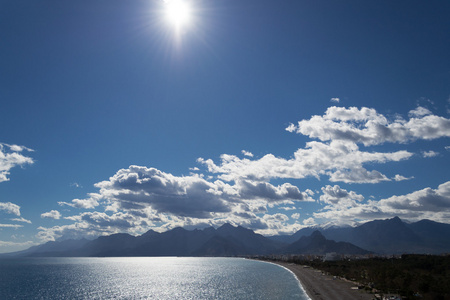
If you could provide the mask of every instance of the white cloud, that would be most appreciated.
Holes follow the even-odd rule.
[[[295,210],[298,208],[294,206],[287,206],[285,207],[276,207],[280,210],[288,211]]]
[[[187,176],[178,176],[145,166],[133,166],[119,170],[107,180],[95,184],[99,192],[88,194],[87,199],[74,199],[70,202],[59,202],[59,204],[82,209],[104,208],[104,212],[93,211],[80,213],[63,219],[74,221],[71,225],[55,226],[51,228],[40,227],[38,237],[43,240],[53,240],[60,237],[90,237],[120,232],[138,234],[150,228],[163,231],[177,227],[194,228],[198,226],[219,226],[225,223],[238,224],[264,234],[291,233],[304,227],[316,224],[317,220],[330,220],[337,224],[399,215],[406,219],[435,216],[442,220],[450,218],[449,205],[445,206],[445,188],[440,186],[437,190],[430,189],[425,196],[419,197],[419,192],[378,201],[365,199],[358,193],[344,189],[337,185],[323,186],[318,205],[322,205],[322,209],[300,223],[300,214],[292,211],[291,218],[282,213],[268,214],[275,208],[286,212],[298,208],[297,202],[314,201],[312,197],[319,193],[308,189],[304,191],[289,183],[273,184],[272,179],[300,179],[311,177],[319,179],[325,177],[332,182],[357,183],[378,183],[384,181],[399,181],[412,179],[399,174],[384,174],[376,169],[376,164],[404,161],[412,157],[413,153],[403,150],[392,152],[362,151],[357,143],[370,146],[387,142],[404,143],[420,139],[430,140],[435,138],[449,136],[450,120],[433,115],[428,109],[418,107],[409,113],[409,120],[398,118],[392,121],[370,108],[346,108],[330,107],[323,116],[314,116],[309,120],[300,121],[298,126],[291,124],[285,130],[302,134],[322,141],[310,141],[302,148],[297,149],[288,159],[269,154],[255,160],[252,153],[242,149],[243,158],[223,153],[218,164],[210,159],[199,158],[198,162],[207,167],[209,174],[197,174],[191,173]],[[433,202],[441,204],[441,210],[432,209]],[[431,156],[437,153],[430,151],[422,154]],[[414,210],[415,205],[425,208]],[[200,171],[197,167],[190,171]],[[433,193],[439,197],[430,197]]]
[[[213,183],[209,182],[197,175],[179,177],[155,169],[138,166],[131,166],[127,169],[121,169],[113,176],[109,180],[98,183],[94,186],[100,188],[100,196],[108,201],[117,203],[121,209],[142,209],[149,206],[161,213],[170,213],[175,215],[206,218],[211,216],[212,212],[229,212],[230,208],[228,204],[228,199],[237,193],[236,189],[219,181]]]
[[[308,218],[304,220],[303,219],[303,224],[307,226],[311,226],[316,225],[315,219],[313,217],[309,217],[311,218]]]
[[[253,157],[254,156],[253,153],[250,152],[245,150],[243,150],[241,151],[243,155],[249,157]]]
[[[359,109],[355,107],[346,108],[333,106],[328,108],[323,116],[313,116],[312,119],[299,121],[297,126],[290,124],[287,130],[305,135],[311,138],[316,138],[322,141],[339,140],[350,141],[356,143],[361,143],[366,146],[382,144],[386,142],[399,143],[405,143],[419,139],[430,140],[442,137],[450,137],[450,120],[440,116],[432,115],[428,109],[419,107],[409,112],[410,120],[405,120],[400,118],[390,121],[384,116],[380,114],[374,109],[363,107]]]
[[[0,247],[9,246],[31,246],[36,244],[30,241],[24,242],[19,242],[3,241],[0,240]]]
[[[5,202],[7,203],[0,202],[0,210],[2,210],[9,214],[13,214],[17,216],[20,216],[20,206],[17,205],[10,202]]]
[[[150,221],[144,221],[145,218],[129,213],[124,213],[120,212],[109,215],[105,213],[97,212],[88,212],[80,214],[80,220],[84,221],[92,225],[97,226],[101,228],[109,228],[126,229],[135,228],[141,225],[152,225]],[[144,224],[141,222],[145,222]]]
[[[23,225],[13,224],[0,224],[0,228],[19,228],[23,227]]]
[[[295,132],[297,129],[295,125],[291,123],[288,125],[289,126],[285,128],[286,131],[291,132]]]
[[[98,206],[99,206],[99,202],[98,202],[101,196],[97,194],[93,193],[90,193],[90,198],[84,199],[74,199],[69,203],[61,201],[57,203],[61,206],[66,205],[71,207],[85,209],[92,209]]]
[[[323,195],[320,196],[320,200],[325,203],[335,205],[345,203],[346,205],[350,204],[353,205],[354,203],[363,201],[364,197],[352,191],[348,191],[344,189],[337,185],[332,186],[328,185],[322,188]]]
[[[199,157],[198,162],[207,166],[209,172],[214,173],[220,173],[219,178],[226,181],[238,180],[242,178],[251,180],[266,181],[272,178],[288,178],[301,179],[307,177],[314,177],[318,178],[323,175],[329,176],[331,181],[341,181],[351,183],[375,183],[389,180],[386,176],[375,170],[369,171],[362,166],[367,163],[385,163],[391,161],[400,161],[410,158],[413,154],[406,151],[399,151],[391,153],[367,152],[360,151],[356,144],[344,141],[333,141],[329,143],[313,142],[307,143],[305,148],[299,149],[294,153],[294,157],[290,159],[278,158],[271,154],[268,154],[257,160],[241,159],[233,155],[223,154],[221,157],[221,164],[217,165],[210,159],[206,160]]]
[[[450,213],[450,181],[439,185],[437,189],[426,188],[406,195],[399,196],[395,196],[379,201],[380,206],[387,212],[391,212],[399,210],[408,213],[414,212],[425,213]]]
[[[55,210],[51,210],[51,211],[44,213],[41,214],[41,218],[46,218],[53,219],[57,220],[61,218],[61,215],[59,211]]]
[[[211,226],[217,227],[226,223],[243,226],[251,229],[261,234],[279,234],[277,233],[291,234],[304,227],[298,224],[288,224],[289,218],[283,214],[265,214],[262,216],[258,216],[246,209],[240,210],[238,205],[231,213],[225,214],[209,219],[203,219],[186,217],[164,214],[159,214],[154,211],[147,211],[148,215],[144,216],[138,216],[130,212],[109,214],[98,212],[89,212],[65,218],[76,222],[69,225],[55,226],[50,228],[40,227],[37,236],[42,242],[55,240],[62,237],[67,238],[78,238],[82,237],[91,238],[103,235],[109,235],[114,233],[125,232],[136,235],[141,234],[151,228],[156,231],[160,232],[172,229],[176,227],[183,227],[189,229]],[[156,221],[160,224],[156,226]]]
[[[56,240],[60,238],[70,239],[71,238],[75,239],[83,237],[92,239],[99,236],[108,235],[116,233],[125,233],[133,234],[142,233],[148,230],[153,224],[147,217],[139,216],[128,213],[121,212],[110,214],[99,212],[85,212],[78,215],[63,218],[75,222],[68,225],[59,225],[48,228],[46,227],[38,227],[38,234],[35,236],[43,242]]]
[[[318,212],[314,213],[314,217],[319,219],[323,219],[326,221],[332,221],[332,223],[338,225],[346,222],[347,220],[344,221],[340,219],[342,215],[353,208],[360,206],[364,199],[363,196],[353,191],[348,191],[344,189],[337,185],[333,186],[328,185],[322,188],[323,193],[320,197],[320,201],[326,205],[323,209]],[[337,214],[333,218],[332,214]]]
[[[30,224],[32,223],[31,221],[26,219],[22,217],[20,218],[15,218],[11,219],[11,221],[22,222]]]
[[[422,154],[424,158],[426,158],[435,157],[439,155],[439,153],[431,150],[429,151],[423,151]]]
[[[414,176],[410,177],[405,177],[401,175],[397,174],[396,174],[394,178],[392,179],[396,181],[401,181],[410,180],[414,178]]]
[[[288,183],[286,183],[280,186],[274,186],[269,183],[265,182],[255,182],[243,180],[237,183],[239,194],[243,199],[252,199],[257,198],[266,199],[269,201],[298,200],[296,201],[312,201],[308,194],[299,190],[298,187],[292,185]]]
[[[36,245],[36,243],[31,241],[21,242],[1,241],[0,239],[0,253],[7,253],[15,251],[19,251],[30,247]]]
[[[34,152],[34,150],[24,146],[16,145],[12,145],[3,143],[2,145],[10,148],[11,151],[16,152],[20,152],[25,151]]]
[[[150,207],[158,213],[166,213],[182,217],[209,218],[216,214],[231,212],[240,203],[256,201],[260,200],[266,205],[270,202],[283,203],[287,201],[311,201],[308,194],[300,191],[297,187],[287,183],[277,186],[268,183],[248,180],[239,180],[233,186],[220,180],[212,182],[206,180],[200,176],[194,175],[179,177],[156,169],[139,166],[131,166],[127,169],[121,169],[107,181],[99,182],[95,186],[101,190],[96,194],[96,200],[102,199],[110,204],[111,209],[130,210],[138,210]]]
[[[339,98],[333,97],[335,98],[331,98],[330,101],[332,102],[339,103],[340,102],[340,98]]]
[[[294,219],[299,219],[300,218],[300,214],[299,213],[295,213],[291,215],[291,218]]]
[[[405,220],[414,221],[425,219],[431,219],[440,222],[447,222],[450,217],[450,181],[439,185],[437,189],[426,188],[404,195],[394,196],[384,199],[378,201],[370,200],[365,203],[354,203],[345,207],[333,205],[325,207],[322,211],[314,213],[314,217],[324,220],[334,221],[338,223],[352,224],[355,220],[366,221],[381,218],[389,218],[397,216]]]
[[[269,183],[249,180],[241,180],[232,185],[219,180],[209,181],[199,175],[177,176],[156,169],[139,166],[132,166],[120,170],[108,180],[95,184],[100,192],[89,194],[89,198],[83,200],[75,199],[68,203],[59,201],[59,204],[84,209],[93,208],[101,205],[105,207],[105,212],[86,212],[63,218],[75,224],[47,228],[41,227],[38,238],[44,241],[59,239],[62,235],[66,238],[77,237],[90,237],[120,232],[141,233],[151,227],[163,231],[179,226],[190,227],[205,225],[220,225],[226,222],[242,225],[262,233],[274,234],[279,231],[291,231],[299,229],[298,225],[287,224],[289,218],[283,214],[267,215],[268,208],[280,205],[291,205],[296,201],[312,201],[308,193],[300,191],[296,186],[286,183],[277,186]],[[55,215],[53,211],[42,215],[48,217]]]
[[[33,164],[34,162],[32,158],[23,155],[19,152],[26,151],[34,151],[30,149],[23,146],[4,144],[5,143],[0,143],[0,182],[9,181],[8,177],[11,169],[17,166],[23,166],[27,164]]]
[[[141,233],[151,227],[160,231],[170,229],[178,226],[189,227],[207,225],[220,225],[227,222],[244,226],[265,234],[274,234],[279,231],[290,232],[299,229],[299,225],[288,224],[289,219],[286,215],[278,213],[271,215],[267,214],[269,206],[290,205],[297,201],[313,201],[308,193],[300,191],[296,186],[286,183],[277,186],[270,183],[246,180],[241,180],[232,185],[219,180],[210,182],[197,175],[183,176],[179,177],[156,169],[139,166],[132,166],[120,170],[106,181],[99,182],[95,186],[100,189],[98,193],[89,196],[105,206],[105,210],[113,213],[99,212],[86,212],[64,218],[74,222],[74,224],[47,228],[41,227],[38,236],[43,241],[56,239],[63,236],[66,238],[78,236],[95,236],[109,234],[117,232]],[[74,201],[70,203],[59,203],[63,205],[68,205],[75,207]]]
[[[88,238],[93,238],[97,237],[101,235],[108,235],[116,232],[111,231],[109,228],[99,228],[96,230],[86,222],[75,222],[75,223],[68,225],[55,226],[50,228],[43,227],[41,226],[36,229],[40,230],[36,236],[41,242],[54,241],[62,237],[66,239],[70,239],[71,238],[75,239],[83,237]]]
[[[426,108],[419,106],[415,109],[410,111],[408,114],[411,117],[422,117],[427,115],[431,115],[432,113],[431,111]]]

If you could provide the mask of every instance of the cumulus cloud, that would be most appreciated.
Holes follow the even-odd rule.
[[[411,177],[405,177],[401,175],[398,174],[397,173],[393,179],[395,181],[401,181],[410,180],[414,178],[413,176]]]
[[[244,156],[253,157],[254,156],[253,153],[250,152],[245,150],[243,150],[241,151]]]
[[[161,213],[171,213],[176,215],[205,218],[210,217],[212,212],[229,212],[230,208],[227,204],[227,200],[238,192],[234,188],[221,182],[211,183],[197,175],[178,177],[168,173],[163,172],[154,168],[150,168],[139,166],[131,166],[127,169],[121,169],[107,181],[100,182],[95,185],[100,191],[101,197],[109,201],[118,203],[121,209],[138,209],[150,206],[157,211]]]
[[[33,151],[33,150],[23,146],[4,144],[6,143],[0,143],[0,182],[9,181],[9,175],[11,169],[17,166],[21,166],[22,167],[28,164],[32,164],[34,163],[33,159],[22,154],[19,152],[26,151]]]
[[[294,154],[294,158],[288,159],[276,157],[272,154],[268,154],[257,160],[243,159],[233,155],[223,154],[221,157],[221,162],[218,166],[210,159],[199,158],[198,162],[207,166],[209,172],[214,173],[220,173],[219,178],[226,181],[238,180],[241,178],[260,181],[265,181],[275,178],[288,178],[301,179],[307,177],[313,177],[320,178],[321,174],[329,177],[331,181],[340,181],[350,183],[376,183],[382,181],[387,181],[390,179],[376,170],[367,170],[362,166],[367,163],[385,163],[391,161],[400,161],[410,158],[413,154],[407,151],[399,151],[390,153],[370,152],[360,151],[358,147],[355,143],[344,141],[333,141],[329,143],[316,142],[314,141],[307,143],[305,148],[298,149]]]
[[[292,132],[296,132],[297,128],[294,124],[290,123],[288,126],[288,127],[285,128],[285,130],[292,133]]]
[[[130,213],[124,213],[120,212],[109,215],[105,213],[97,212],[87,212],[83,213],[79,216],[81,221],[85,221],[89,224],[103,228],[112,228],[125,229],[134,228],[141,225],[152,225],[151,222],[145,222],[145,219],[139,216],[134,215]]]
[[[311,218],[308,218],[304,220],[303,219],[303,224],[306,226],[311,226],[316,225],[315,219],[313,217],[309,217]]]
[[[6,253],[11,252],[22,250],[29,247],[36,245],[36,243],[31,241],[22,242],[2,241],[0,239],[0,247],[1,251]]]
[[[74,199],[69,202],[58,202],[62,205],[85,210],[103,208],[104,212],[92,211],[80,213],[63,218],[75,222],[72,224],[48,228],[40,227],[38,237],[43,240],[53,240],[63,236],[67,238],[80,236],[91,237],[119,232],[139,234],[151,227],[159,231],[165,231],[179,226],[187,228],[218,226],[227,223],[244,226],[262,234],[289,234],[307,226],[315,225],[318,220],[332,221],[336,224],[390,217],[396,215],[411,220],[433,216],[441,220],[450,218],[446,184],[435,190],[427,189],[402,196],[393,197],[382,200],[367,200],[359,193],[345,189],[337,185],[325,185],[320,192],[307,189],[303,191],[291,183],[283,183],[282,179],[326,178],[329,182],[358,183],[377,183],[385,181],[400,181],[413,179],[399,174],[383,174],[376,165],[407,160],[414,155],[408,151],[380,152],[380,146],[373,151],[365,151],[359,147],[361,143],[364,147],[379,145],[387,142],[405,143],[420,139],[428,140],[450,136],[450,120],[435,115],[429,110],[419,106],[408,114],[408,120],[398,116],[392,120],[371,108],[333,107],[327,109],[324,115],[301,121],[297,125],[291,124],[285,129],[319,140],[307,142],[304,147],[298,149],[288,158],[267,154],[260,158],[254,158],[252,153],[245,150],[240,151],[243,156],[222,154],[218,163],[210,159],[199,158],[197,162],[207,168],[207,175],[191,173],[187,176],[176,176],[154,168],[133,165],[118,171],[107,180],[94,184],[98,191],[90,194],[84,199]],[[316,204],[322,208],[311,215],[305,213],[306,219],[301,222],[299,212],[292,211],[290,217],[282,213],[299,208],[298,202],[313,201],[314,196],[320,197]],[[434,156],[438,152],[428,151],[421,154],[428,157]],[[200,171],[198,167],[189,171]]]
[[[330,101],[332,102],[339,103],[340,102],[340,98],[334,97],[335,98],[331,98]]]
[[[320,197],[320,202],[326,205],[324,208],[318,212],[314,213],[314,217],[323,220],[327,222],[332,221],[333,224],[337,225],[348,222],[348,220],[340,217],[353,208],[360,206],[364,199],[363,196],[353,191],[349,191],[340,187],[341,186],[336,185],[332,186],[328,185],[321,189],[323,194]],[[331,217],[333,213],[336,214],[335,217]]]
[[[367,221],[379,218],[390,218],[396,216],[406,220],[415,221],[423,219],[431,219],[436,221],[445,222],[450,218],[450,181],[438,186],[438,189],[426,188],[405,195],[395,196],[380,200],[370,200],[365,203],[359,203],[355,202],[344,207],[335,205],[329,205],[319,212],[314,213],[314,217],[324,220],[332,220],[341,223],[349,224],[356,220]]]
[[[99,202],[98,202],[101,196],[97,194],[93,193],[89,193],[90,197],[86,199],[73,199],[70,203],[61,201],[57,203],[61,206],[66,205],[71,207],[85,209],[92,209],[98,206],[99,206]]]
[[[261,200],[265,203],[272,202],[281,202],[290,200],[297,201],[310,201],[309,195],[300,191],[297,187],[287,183],[277,186],[264,182],[256,182],[249,180],[241,180],[232,185],[219,180],[211,182],[198,175],[183,176],[179,177],[156,169],[139,166],[130,166],[129,168],[120,170],[112,177],[95,185],[100,191],[96,196],[96,200],[103,199],[113,208],[130,211],[150,207],[158,213],[166,213],[184,217],[209,218],[218,213],[230,213],[236,205],[248,201]]]
[[[57,220],[61,218],[61,215],[59,211],[55,210],[51,210],[51,211],[44,213],[41,214],[41,218],[46,218],[53,219]]]
[[[7,203],[0,202],[0,210],[2,210],[9,214],[13,214],[17,216],[20,216],[20,206],[17,205],[10,202],[5,202]]]
[[[267,214],[269,206],[290,205],[298,201],[313,201],[308,192],[302,192],[294,185],[287,183],[276,185],[265,182],[246,180],[241,180],[231,184],[219,180],[209,181],[198,175],[178,176],[163,172],[157,169],[140,166],[132,166],[128,168],[119,170],[115,175],[104,181],[94,184],[99,189],[99,193],[91,193],[84,203],[90,199],[105,207],[105,212],[85,212],[64,218],[75,222],[74,224],[47,228],[41,227],[38,237],[43,240],[53,240],[62,236],[66,237],[73,237],[78,231],[79,236],[112,234],[118,232],[141,233],[158,222],[160,229],[170,229],[178,226],[189,227],[207,224],[211,226],[226,223],[239,224],[263,233],[274,234],[280,230],[288,231],[299,230],[299,225],[287,224],[289,217],[280,213],[271,215]],[[76,199],[69,203],[61,202],[60,205],[68,205],[72,207],[85,208],[89,206],[77,205],[81,202]],[[51,216],[51,212],[44,215]]]
[[[243,180],[238,182],[238,186],[239,194],[242,198],[247,199],[259,198],[264,199],[271,201],[295,200],[300,201],[313,201],[308,194],[299,190],[298,187],[292,185],[288,183],[279,186],[275,186],[269,183],[265,182],[254,182]]]
[[[363,196],[351,191],[350,192],[344,189],[337,185],[332,186],[328,185],[322,188],[323,193],[320,197],[320,200],[325,203],[334,205],[344,203],[348,204],[349,203],[353,204],[356,201],[360,202],[364,200]]]
[[[395,212],[400,211],[404,213],[412,213],[419,212],[420,214],[439,213],[443,213],[450,214],[450,181],[439,185],[437,189],[427,188],[405,195],[399,196],[394,196],[379,201],[380,206],[387,212]]]
[[[429,109],[419,106],[415,109],[410,111],[408,114],[411,117],[422,117],[427,115],[431,115],[432,113]]]
[[[295,210],[298,208],[294,206],[286,206],[284,207],[278,207],[279,210],[284,210],[286,211]]]
[[[148,218],[134,214],[121,212],[109,214],[101,212],[85,212],[80,214],[64,218],[64,219],[74,221],[74,223],[67,225],[59,225],[48,228],[42,226],[38,228],[39,233],[35,236],[43,242],[56,240],[63,237],[66,238],[78,238],[82,237],[89,238],[94,238],[98,236],[107,235],[126,232],[130,234],[144,233],[149,227],[154,225]]]
[[[261,234],[279,234],[277,233],[291,234],[304,227],[298,224],[287,224],[289,218],[283,214],[277,214],[271,215],[266,213],[262,216],[258,216],[250,211],[242,210],[241,211],[237,208],[231,213],[219,215],[214,218],[206,219],[193,218],[164,214],[159,214],[154,211],[145,216],[139,216],[129,212],[121,212],[110,214],[98,212],[88,212],[64,218],[75,222],[72,224],[52,227],[48,228],[44,227],[39,227],[37,237],[43,242],[56,240],[62,237],[67,238],[78,238],[82,237],[91,238],[103,235],[109,235],[114,233],[125,232],[135,235],[140,234],[146,231],[151,227],[155,230],[160,232],[172,229],[178,227],[183,227],[188,229],[201,228],[212,226],[218,227],[226,223],[243,226],[251,229]],[[158,228],[153,221],[158,222]]]
[[[355,107],[346,108],[333,106],[328,108],[323,116],[313,116],[312,119],[299,121],[297,125],[290,124],[286,130],[324,141],[337,140],[341,140],[350,141],[354,143],[360,143],[366,146],[382,144],[386,142],[397,143],[405,143],[419,139],[430,140],[436,139],[442,137],[450,137],[450,119],[434,115],[427,108],[419,107],[409,112],[410,119],[406,120],[400,117],[391,121],[386,117],[378,112],[374,109],[363,107],[359,109]]]
[[[423,157],[428,158],[435,157],[439,155],[439,153],[431,150],[429,151],[423,151],[422,153]]]

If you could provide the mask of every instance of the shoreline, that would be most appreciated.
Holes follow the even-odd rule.
[[[330,275],[323,274],[322,271],[300,265],[289,263],[276,261],[270,262],[281,266],[293,272],[308,296],[312,300],[339,300],[344,299],[357,300],[371,300],[375,298],[373,294],[370,294],[363,290],[354,289],[355,283],[343,280]]]

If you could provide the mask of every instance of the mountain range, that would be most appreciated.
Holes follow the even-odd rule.
[[[397,217],[391,219],[371,221],[355,227],[322,227],[318,226],[305,228],[298,231],[292,235],[278,236],[269,237],[273,240],[289,244],[295,242],[301,237],[309,235],[316,230],[321,232],[325,238],[339,242],[347,242],[359,247],[373,252],[379,254],[401,254],[405,253],[426,254],[433,254],[450,253],[450,224],[440,223],[428,220],[423,220],[413,223],[406,223]]]
[[[122,233],[99,237],[93,240],[75,240],[53,241],[18,252],[5,254],[11,256],[93,256],[97,257],[112,256],[228,256],[251,255],[290,254],[317,254],[321,255],[331,252],[342,254],[366,254],[370,253],[387,254],[418,253],[436,254],[450,252],[450,224],[439,223],[427,220],[409,224],[396,217],[392,219],[371,221],[356,227],[311,227],[302,229],[292,235],[266,237],[240,226],[235,227],[229,224],[225,224],[218,228],[209,227],[204,229],[187,230],[182,228],[177,228],[161,233],[150,230],[142,235],[136,236]]]

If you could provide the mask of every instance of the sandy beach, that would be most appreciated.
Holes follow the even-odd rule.
[[[278,264],[292,271],[297,277],[310,298],[313,300],[340,300],[365,299],[369,300],[374,299],[374,295],[366,292],[364,290],[352,289],[355,288],[355,284],[332,276],[323,274],[322,271],[299,265],[280,262],[275,262]]]

